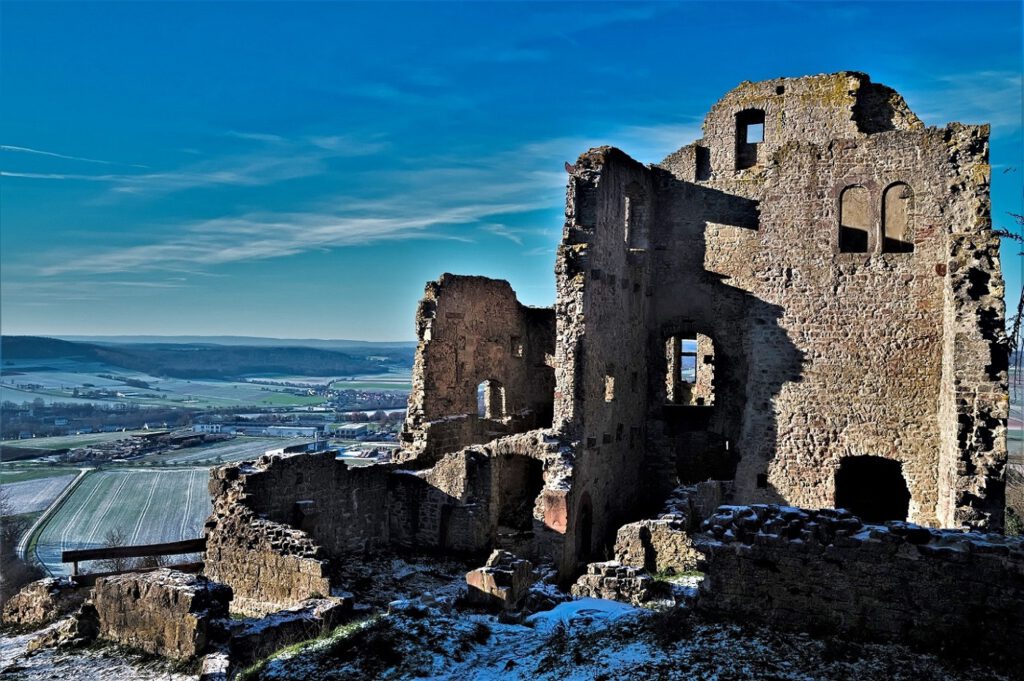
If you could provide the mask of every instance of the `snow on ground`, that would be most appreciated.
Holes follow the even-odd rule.
[[[404,601],[395,611],[269,661],[261,670],[250,670],[245,679],[382,679],[424,679],[460,681],[561,681],[683,679],[807,681],[821,679],[916,681],[976,681],[1014,678],[972,663],[959,664],[896,645],[854,643],[834,638],[816,639],[804,634],[780,633],[761,628],[702,621],[683,608],[657,612],[597,599],[585,599],[559,605],[554,610],[529,617],[523,624],[502,622],[493,616],[455,612],[442,602],[429,608]]]
[[[129,653],[112,647],[95,646],[84,649],[64,651],[44,650],[30,656],[24,655],[28,641],[37,633],[15,636],[0,636],[0,677],[7,681],[119,681],[194,681],[198,676],[173,671],[167,663],[161,660]]]
[[[290,648],[241,673],[240,681],[269,680],[347,681],[351,680],[520,681],[704,680],[727,681],[770,679],[777,681],[841,680],[858,681],[1005,681],[1018,677],[1015,670],[997,670],[976,662],[957,662],[896,645],[873,644],[704,620],[685,606],[655,610],[592,598],[571,600],[521,620],[457,609],[464,588],[464,566],[456,562],[395,559],[353,563],[347,584],[366,583],[358,599],[367,606],[360,619],[344,625],[328,635]],[[33,681],[44,679],[126,679],[187,681],[197,676],[171,672],[168,666],[100,646],[69,652],[45,652],[30,658],[22,657],[28,636],[0,637],[0,677]]]

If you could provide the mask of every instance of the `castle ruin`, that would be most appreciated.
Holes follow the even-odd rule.
[[[211,483],[216,508],[207,525],[206,575],[232,586],[239,610],[266,612],[339,587],[336,567],[349,556],[405,549],[479,556],[499,547],[536,560],[551,560],[565,580],[608,552],[620,526],[655,514],[675,486],[716,479],[734,504],[776,503],[812,509],[847,508],[866,522],[904,520],[930,527],[999,531],[1002,524],[1008,403],[1003,291],[998,240],[990,228],[988,126],[925,127],[897,92],[855,72],[835,74],[742,83],[714,105],[704,121],[704,136],[653,165],[642,165],[614,147],[591,149],[569,167],[565,224],[556,259],[557,296],[553,309],[522,306],[507,282],[447,274],[428,284],[416,318],[418,345],[401,452],[394,463],[352,469],[329,453],[270,458],[215,470]]]

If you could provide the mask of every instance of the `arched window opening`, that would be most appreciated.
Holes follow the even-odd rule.
[[[644,191],[638,183],[632,182],[625,188],[625,240],[628,248],[633,249],[643,250],[648,248],[649,233],[647,199]]]
[[[843,459],[836,474],[835,507],[847,509],[868,523],[879,523],[890,520],[906,521],[909,510],[910,493],[902,473],[902,464],[897,461],[874,456],[858,456]]]
[[[851,186],[844,189],[840,196],[840,206],[839,251],[846,253],[867,253],[869,246],[869,231],[872,223],[869,192],[866,188],[858,186]]]
[[[507,416],[505,388],[501,383],[493,379],[488,379],[479,384],[477,388],[477,413],[479,417],[490,419],[501,419]]]
[[[906,253],[913,252],[914,248],[911,231],[911,216],[913,208],[913,194],[909,185],[901,182],[893,184],[884,191],[882,202],[883,228],[884,239],[883,244],[883,252]]]
[[[765,114],[763,110],[751,109],[736,113],[736,169],[740,170],[752,167],[758,163],[758,145],[764,141],[764,134]]]
[[[709,336],[698,333],[672,335],[666,342],[666,358],[667,362],[666,383],[667,403],[672,404],[694,406],[710,406],[714,404],[714,370],[715,356],[713,342]]]

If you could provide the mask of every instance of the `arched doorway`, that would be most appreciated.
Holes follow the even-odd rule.
[[[836,474],[835,507],[847,509],[868,523],[879,523],[889,520],[907,520],[909,508],[910,494],[902,472],[902,464],[897,461],[874,456],[857,456],[843,459]]]

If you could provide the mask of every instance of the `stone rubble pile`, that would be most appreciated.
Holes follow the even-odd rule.
[[[467,603],[475,606],[510,611],[517,610],[521,607],[529,592],[533,581],[533,566],[528,560],[518,558],[508,551],[496,550],[489,557],[484,566],[466,573],[466,581],[469,587],[467,594]]]

